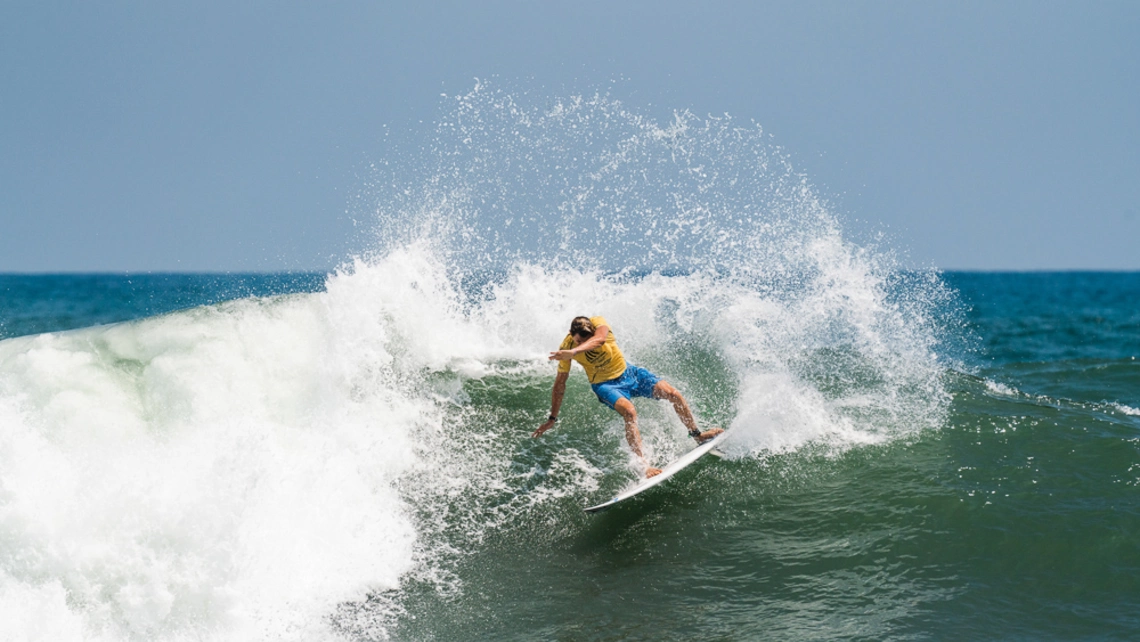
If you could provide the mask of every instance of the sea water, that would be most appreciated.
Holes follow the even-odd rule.
[[[7,275],[0,283],[0,638],[22,640],[153,640],[1126,639],[1138,634],[1140,440],[1140,276],[1132,274],[984,274],[905,270],[881,241],[857,241],[757,125],[680,113],[661,123],[605,96],[539,99],[482,86],[446,101],[434,138],[421,152],[378,163],[357,204],[373,214],[372,250],[326,275]],[[637,474],[618,416],[594,400],[581,373],[572,376],[558,426],[538,440],[529,436],[548,414],[553,367],[545,358],[581,313],[607,316],[628,358],[682,389],[702,424],[730,427],[725,459],[704,461],[639,501],[592,517],[581,511],[629,484]],[[667,403],[637,401],[648,455],[663,463],[691,446]]]

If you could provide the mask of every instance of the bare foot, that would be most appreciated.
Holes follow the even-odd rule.
[[[662,471],[661,469],[653,467],[649,467],[646,471],[646,477],[647,479],[655,476],[661,473]]]
[[[703,443],[724,432],[724,430],[720,428],[712,428],[705,431],[695,438],[699,444]]]

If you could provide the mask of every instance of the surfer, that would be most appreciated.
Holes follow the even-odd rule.
[[[637,424],[637,412],[632,402],[632,397],[647,397],[666,400],[672,403],[678,416],[693,438],[701,443],[724,431],[718,427],[702,432],[697,426],[687,402],[678,390],[646,369],[627,363],[606,320],[602,316],[573,318],[569,333],[557,351],[550,353],[549,359],[560,361],[553,388],[551,410],[548,419],[531,436],[538,437],[554,426],[561,406],[573,359],[581,364],[598,399],[619,413],[625,421],[625,434],[632,451],[644,462],[641,439]],[[653,477],[662,471],[646,464],[646,477]]]

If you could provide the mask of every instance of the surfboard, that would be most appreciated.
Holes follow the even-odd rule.
[[[728,434],[727,430],[719,435],[699,445],[663,468],[661,473],[651,478],[644,478],[606,502],[585,508],[586,513],[597,513],[608,509],[622,502],[638,495],[664,482],[705,455],[711,452],[720,455],[716,448]]]

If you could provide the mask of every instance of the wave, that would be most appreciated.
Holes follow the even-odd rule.
[[[26,614],[16,627],[28,638],[133,639],[333,639],[346,632],[384,638],[402,615],[401,594],[411,584],[444,593],[462,593],[454,565],[504,524],[584,503],[594,492],[632,475],[617,416],[592,400],[574,378],[561,425],[547,440],[527,438],[547,412],[552,369],[545,357],[578,314],[605,314],[630,360],[652,369],[685,391],[703,421],[732,427],[729,456],[754,459],[819,443],[840,451],[940,427],[951,399],[943,381],[944,308],[953,297],[934,274],[902,273],[889,256],[845,241],[836,220],[756,127],[680,114],[664,128],[608,98],[575,99],[529,108],[501,91],[481,86],[458,102],[434,146],[426,177],[380,176],[373,182],[377,247],[328,276],[324,292],[237,300],[122,324],[0,341],[0,537],[5,543],[0,574],[0,611]],[[642,413],[649,451],[664,459],[686,447],[685,434],[671,411],[650,402]]]

